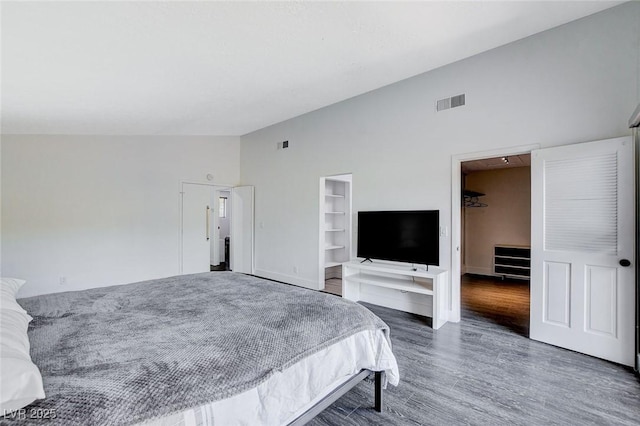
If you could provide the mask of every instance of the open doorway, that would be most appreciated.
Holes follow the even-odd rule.
[[[627,365],[633,365],[633,304],[635,297],[632,284],[636,266],[632,263],[634,240],[633,211],[633,145],[630,137],[611,139],[559,146],[542,149],[534,145],[477,153],[461,154],[452,157],[452,197],[451,293],[449,321],[482,319],[481,327],[491,326],[487,321],[461,309],[461,269],[462,163],[473,160],[531,153],[531,227],[530,338],[561,347]]]
[[[211,244],[210,255],[211,253],[210,266],[210,271],[226,271],[230,270],[230,249],[231,227],[231,195],[230,188],[224,189],[214,189],[213,197],[214,205],[213,217],[212,221],[215,227]]]
[[[460,217],[461,221],[460,282],[461,305],[463,318],[490,322],[499,327],[524,336],[529,337],[529,321],[530,299],[529,295],[531,227],[531,163],[530,154],[500,156],[461,162],[461,177],[462,203]]]
[[[250,274],[254,272],[253,255],[253,221],[254,191],[252,186],[231,187],[204,183],[183,181],[180,185],[180,231],[179,250],[180,274],[188,274],[224,270]]]

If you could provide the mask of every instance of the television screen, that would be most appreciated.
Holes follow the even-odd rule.
[[[431,265],[439,265],[439,210],[423,210],[421,211],[367,211],[358,213],[357,257],[384,260]]]

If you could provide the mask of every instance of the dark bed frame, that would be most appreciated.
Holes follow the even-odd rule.
[[[375,388],[375,411],[382,412],[384,406],[383,395],[384,371],[374,372],[364,369],[353,376],[311,407],[287,426],[299,426],[304,425],[332,404],[350,390],[373,373],[375,376],[374,390]]]

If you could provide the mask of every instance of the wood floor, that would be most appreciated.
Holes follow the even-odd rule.
[[[220,264],[216,266],[212,265],[210,265],[210,271],[226,271],[227,269],[225,263],[226,262],[220,262]]]
[[[325,287],[324,292],[330,293],[333,294],[340,296],[342,295],[342,280],[339,278],[332,278],[325,280]]]
[[[461,302],[462,308],[488,321],[522,336],[529,337],[529,322],[530,296],[529,281],[504,279],[466,274],[461,279]]]
[[[449,425],[467,424],[480,425],[582,425],[586,424],[609,425],[617,424],[640,425],[640,381],[629,368],[531,340],[525,337],[526,330],[521,309],[504,310],[493,303],[491,296],[478,296],[480,285],[490,288],[499,284],[489,282],[479,283],[472,277],[463,281],[462,322],[448,323],[435,332],[429,327],[427,318],[364,303],[390,326],[393,349],[399,364],[401,377],[399,387],[390,387],[385,391],[386,407],[383,413],[373,411],[373,383],[361,383],[313,420],[311,425]],[[511,289],[515,292],[525,293],[523,289]],[[475,299],[479,300],[478,306],[471,303]]]

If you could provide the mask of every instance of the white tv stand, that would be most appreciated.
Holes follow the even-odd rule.
[[[374,304],[426,316],[431,317],[433,329],[437,329],[446,323],[446,288],[448,276],[448,271],[435,267],[429,267],[428,272],[423,265],[415,271],[409,266],[380,263],[361,263],[355,260],[342,264],[343,297],[353,301],[363,301]]]

